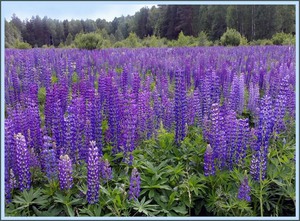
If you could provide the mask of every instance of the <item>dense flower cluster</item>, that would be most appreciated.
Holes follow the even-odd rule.
[[[108,160],[106,159],[101,158],[100,161],[100,172],[101,180],[102,178],[104,182],[106,182],[112,179],[112,170]]]
[[[215,173],[214,157],[214,153],[213,150],[209,144],[208,144],[206,148],[205,154],[204,157],[204,174],[205,176],[214,175]]]
[[[130,182],[129,193],[129,199],[134,199],[134,200],[138,199],[140,192],[140,175],[137,169],[135,167],[132,171]]]
[[[99,155],[98,149],[95,141],[90,141],[90,145],[88,151],[88,155],[87,166],[88,170],[87,179],[88,186],[87,197],[88,202],[91,204],[98,202],[100,183],[100,179],[99,181],[100,176],[100,172]]]
[[[242,182],[239,188],[238,195],[238,199],[243,200],[245,200],[249,202],[251,201],[251,198],[249,194],[250,194],[250,190],[251,190],[248,183],[248,179],[249,178],[245,177]]]
[[[259,125],[257,129],[257,140],[254,147],[251,164],[250,172],[253,178],[258,181],[260,180],[264,180],[266,176],[267,164],[267,157],[269,145],[269,141],[272,134],[274,122],[274,118],[271,97],[267,95],[261,100],[260,110]]]
[[[29,154],[29,150],[24,136],[20,133],[19,134],[15,135],[16,155],[16,162],[18,170],[17,172],[19,187],[21,191],[26,190],[24,189],[29,189],[31,184],[31,176],[29,164],[30,162]]]
[[[108,182],[112,177],[112,169],[108,160],[104,160],[103,153],[114,155],[121,153],[124,162],[132,165],[133,159],[132,154],[141,141],[156,137],[160,128],[164,128],[167,132],[175,134],[175,141],[178,145],[183,141],[190,126],[197,126],[202,132],[203,138],[208,144],[204,156],[204,176],[214,175],[218,169],[224,170],[244,166],[246,154],[252,156],[250,173],[254,180],[259,181],[266,178],[269,147],[271,137],[278,138],[278,134],[285,130],[288,121],[295,121],[295,55],[293,47],[289,48],[283,46],[281,49],[276,47],[247,47],[242,50],[210,47],[204,49],[195,47],[188,49],[182,48],[138,49],[135,54],[129,49],[111,49],[94,52],[71,49],[67,51],[38,49],[23,51],[7,49],[5,53],[6,58],[5,73],[5,103],[6,107],[5,134],[5,191],[7,200],[13,188],[26,189],[30,188],[30,169],[37,166],[50,179],[59,179],[61,188],[65,190],[72,187],[72,164],[87,165],[89,173],[89,185],[88,199],[90,203],[97,202],[97,172],[101,182]],[[139,175],[136,169],[132,171],[130,194],[131,198],[137,198],[139,187]],[[107,147],[111,147],[111,153],[107,153]]]
[[[185,79],[184,72],[180,70],[177,70],[175,76],[175,96],[174,100],[175,104],[174,108],[175,120],[175,126],[176,124],[175,131],[175,139],[177,143],[178,143],[184,139],[186,134],[186,115],[187,111],[186,90],[186,84]]]
[[[65,190],[72,188],[73,184],[73,180],[72,173],[73,171],[72,166],[72,162],[68,155],[61,155],[58,162],[59,180],[60,185],[60,189]]]

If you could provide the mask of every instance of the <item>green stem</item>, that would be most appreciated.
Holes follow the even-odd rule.
[[[262,185],[262,172],[260,169],[260,210],[262,218],[263,216],[263,205],[262,192],[262,188],[263,190]]]

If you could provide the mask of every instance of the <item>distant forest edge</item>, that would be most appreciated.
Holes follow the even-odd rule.
[[[235,45],[242,45],[295,44],[295,6],[291,5],[216,5],[212,6],[202,5],[158,5],[158,7],[153,6],[151,9],[145,7],[141,9],[132,16],[123,16],[116,18],[111,22],[99,18],[95,21],[90,19],[84,20],[59,20],[46,17],[42,18],[38,16],[33,17],[29,20],[22,21],[14,14],[9,22],[5,20],[5,48],[58,47],[81,48],[89,49],[117,47],[159,47],[192,46]]]

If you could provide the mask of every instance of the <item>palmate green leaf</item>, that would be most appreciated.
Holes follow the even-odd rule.
[[[82,216],[89,215],[87,216],[96,217],[102,216],[101,215],[102,210],[100,205],[94,204],[92,205],[88,205],[87,209],[86,207],[81,209],[79,209],[79,215]]]
[[[183,204],[182,206],[172,207],[172,211],[173,210],[177,213],[184,215],[186,215],[188,211],[187,210],[185,206]]]
[[[74,212],[71,206],[67,205],[65,205],[66,210],[65,210],[69,216],[74,217]]]
[[[47,200],[48,197],[44,195],[42,195],[42,193],[41,189],[37,189],[35,192],[33,188],[32,187],[29,191],[25,190],[19,195],[21,196],[16,196],[13,200],[14,203],[27,206],[27,207],[34,204],[38,205],[42,205],[47,204],[48,201]]]
[[[150,204],[152,201],[152,199],[147,201],[145,201],[145,197],[142,197],[144,198],[140,201],[136,200],[133,202],[133,209],[140,213],[142,213],[148,216],[154,216],[160,212],[158,211],[157,210],[157,205],[154,205]]]
[[[54,205],[52,206],[46,211],[41,211],[37,208],[34,206],[32,207],[34,211],[37,216],[56,216],[60,213],[61,213],[63,209],[61,208],[63,207],[58,208],[60,207],[55,207]]]

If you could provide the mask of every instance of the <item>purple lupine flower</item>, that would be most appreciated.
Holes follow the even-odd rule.
[[[212,86],[211,79],[211,75],[210,77],[207,73],[203,81],[203,84],[201,88],[201,93],[203,97],[202,96],[203,112],[203,116],[209,116],[210,114],[212,102],[211,95],[211,84]]]
[[[59,160],[58,161],[59,180],[61,190],[67,190],[73,187],[73,180],[72,173],[73,171],[72,166],[72,162],[68,155],[61,155]]]
[[[30,131],[30,143],[28,138],[28,140],[27,140],[30,147],[34,148],[34,150],[38,155],[41,151],[42,141],[41,125],[41,121],[39,113],[39,108],[37,103],[30,99],[26,99],[27,106],[26,115],[27,120],[29,129]]]
[[[237,75],[234,75],[231,88],[230,96],[229,100],[229,104],[232,110],[237,111],[239,114],[239,103],[240,99],[239,94],[240,90],[239,89],[239,79]]]
[[[101,179],[103,179],[105,183],[112,179],[112,171],[109,161],[106,159],[100,158],[100,171]]]
[[[175,115],[175,137],[176,143],[178,143],[184,139],[186,135],[186,116],[187,112],[186,89],[185,80],[183,71],[177,70],[175,76],[175,99],[174,97],[175,103],[174,111]]]
[[[212,79],[211,94],[212,103],[219,103],[220,101],[220,93],[221,95],[220,89],[221,85],[220,82],[220,78],[214,70],[210,71],[212,72],[211,77]]]
[[[59,100],[54,103],[54,114],[52,124],[52,130],[54,138],[56,143],[57,149],[57,156],[60,156],[61,154],[65,154],[63,153],[65,134],[65,127],[64,114],[62,109],[60,100]]]
[[[228,150],[228,166],[231,171],[233,168],[233,164],[235,161],[235,157],[234,157],[236,150],[236,144],[237,140],[236,137],[237,129],[237,125],[236,112],[232,110],[230,110],[227,112],[227,116],[225,118],[226,135],[226,139]]]
[[[100,179],[100,173],[99,154],[98,149],[95,141],[90,141],[90,145],[88,151],[87,167],[88,171],[87,180],[88,189],[87,194],[87,199],[90,205],[98,202],[99,194],[100,182],[99,177]]]
[[[267,158],[269,142],[272,133],[274,120],[273,117],[273,111],[271,97],[267,95],[262,99],[260,107],[260,113],[259,124],[257,130],[257,142],[255,143],[252,157],[250,173],[253,177],[254,180],[259,181],[260,179],[264,180],[266,175],[267,165]]]
[[[4,157],[5,165],[5,198],[7,202],[11,202],[11,192],[14,187],[17,185],[13,185],[12,180],[15,180],[14,175],[13,168],[16,172],[15,158],[15,152],[13,134],[12,128],[13,126],[12,121],[9,119],[5,119],[5,159]]]
[[[48,179],[51,180],[56,178],[57,176],[57,169],[58,169],[56,153],[54,149],[44,149],[42,152],[43,162],[44,170]]]
[[[250,194],[250,190],[251,190],[249,185],[248,183],[248,179],[249,178],[245,177],[242,182],[239,188],[238,197],[239,200],[245,200],[249,202],[251,201],[251,198],[249,194]]]
[[[141,182],[140,179],[140,175],[137,169],[135,167],[132,171],[130,182],[129,193],[129,200],[133,199],[136,200],[138,199],[140,192],[140,186]]]
[[[223,116],[224,114],[220,112],[219,104],[218,103],[214,103],[213,105],[212,103],[211,114],[211,128],[208,137],[210,144],[214,151],[214,157],[218,159],[218,165],[220,169],[224,167],[227,159],[228,157],[226,141],[225,136],[225,132],[223,128]]]
[[[215,175],[215,171],[214,158],[214,152],[209,143],[206,148],[205,154],[204,157],[204,175],[207,176],[211,175]]]
[[[202,99],[201,101],[200,96],[199,89],[195,90],[193,97],[194,95],[193,104],[193,111],[195,112],[195,116],[197,124],[198,127],[202,127],[203,122],[202,109]]]
[[[95,138],[96,144],[98,148],[99,154],[101,156],[103,155],[102,150],[102,145],[103,147],[102,140],[102,105],[101,101],[100,96],[99,94],[96,95],[95,108]]]
[[[129,98],[128,97],[128,102],[125,109],[124,113],[123,132],[123,139],[124,145],[123,143],[124,149],[125,161],[129,163],[130,165],[132,162],[132,152],[135,148],[136,135],[137,117],[137,105],[135,104],[133,99]],[[129,159],[126,158],[129,156]]]
[[[90,141],[92,141],[92,131],[91,124],[90,120],[86,120],[85,129],[85,145],[81,148],[79,154],[80,152],[80,159],[87,161],[88,159],[88,148],[90,145]]]
[[[113,147],[113,152],[116,153],[121,151],[119,147],[120,137],[120,132],[119,134],[120,128],[120,115],[121,117],[120,101],[119,97],[118,88],[112,83],[112,79],[109,77],[107,77],[107,83],[106,87],[107,93],[107,101],[106,99],[107,104],[108,128],[107,134],[107,138],[112,144],[114,148]]]
[[[257,113],[257,108],[259,105],[259,88],[258,84],[251,83],[249,87],[249,93],[248,108],[251,113],[255,116],[259,113]]]
[[[11,202],[11,193],[14,188],[17,188],[17,182],[16,178],[12,169],[6,168],[5,169],[5,198],[7,203]]]
[[[244,160],[246,156],[247,144],[248,146],[250,135],[249,137],[250,131],[249,126],[248,119],[240,119],[237,121],[238,125],[237,140],[236,155],[235,160],[236,164],[237,164],[241,166],[244,164]]]
[[[133,93],[135,97],[135,101],[137,102],[138,100],[140,85],[140,78],[139,73],[134,73],[133,76],[133,83],[132,87]]]
[[[275,107],[274,112],[276,113],[275,118],[275,123],[274,128],[278,134],[280,132],[285,129],[284,120],[284,116],[285,116],[287,100],[288,100],[287,93],[289,85],[289,74],[282,79],[280,86],[280,90],[275,102]]]
[[[26,141],[24,136],[20,133],[19,133],[15,136],[16,156],[16,162],[18,170],[18,177],[19,187],[21,191],[25,190],[26,189],[30,189],[31,182],[30,163],[29,149],[28,149]]]

